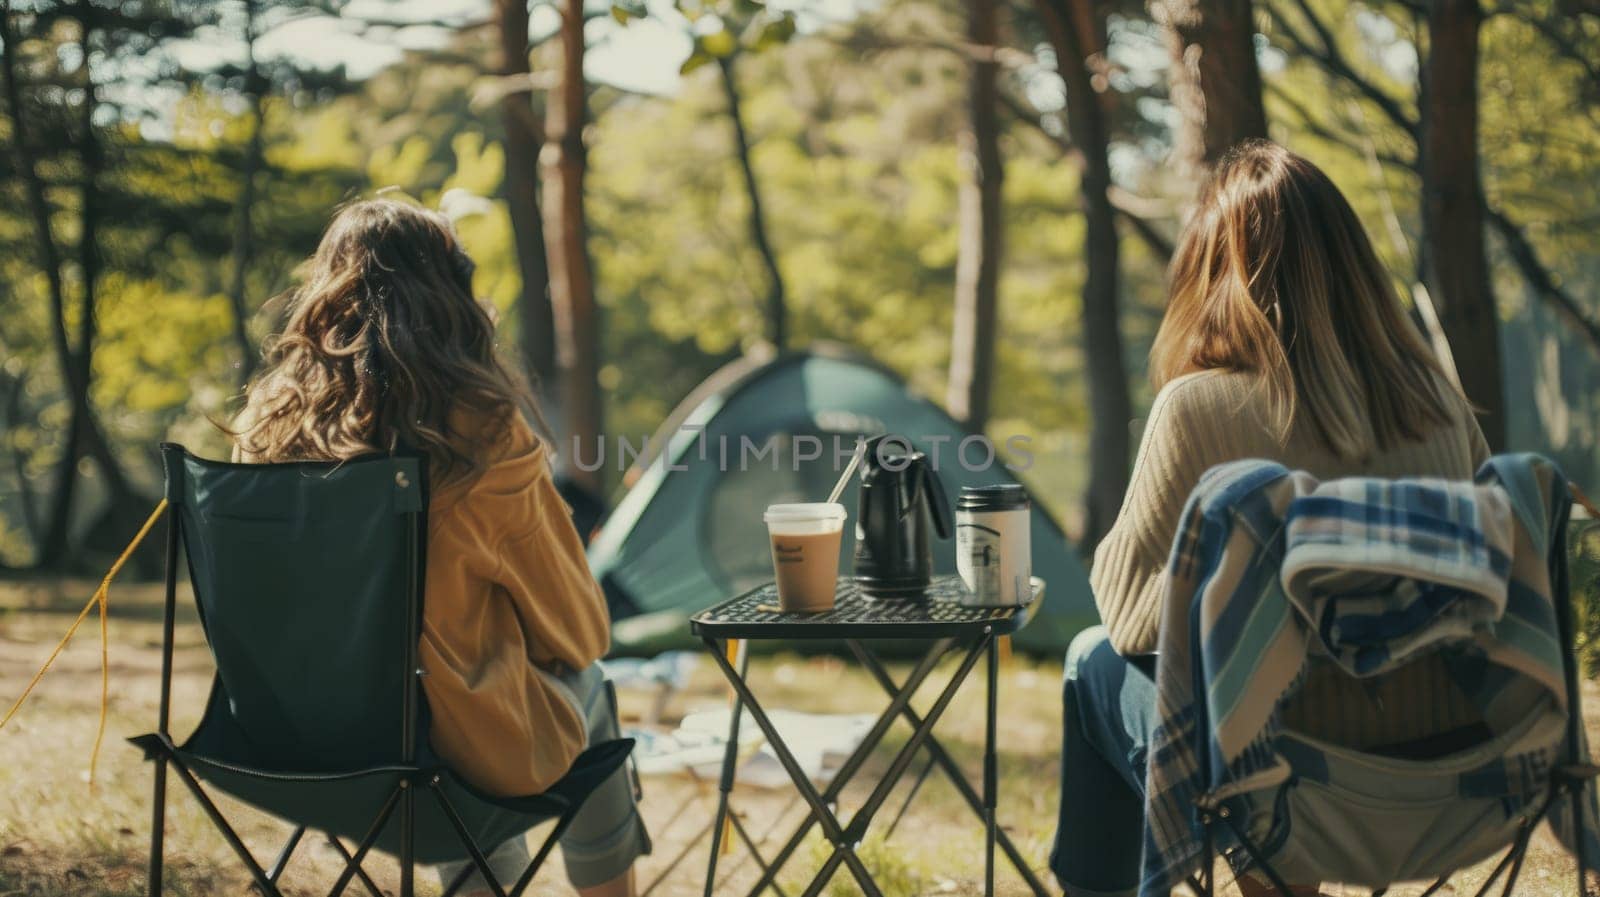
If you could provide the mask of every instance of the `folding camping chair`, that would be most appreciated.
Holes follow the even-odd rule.
[[[1560,654],[1566,713],[1537,717],[1538,690],[1469,660],[1471,649],[1443,647],[1432,670],[1414,665],[1396,672],[1411,677],[1406,687],[1433,704],[1421,737],[1376,754],[1306,737],[1289,725],[1275,744],[1291,769],[1284,784],[1219,800],[1196,798],[1193,813],[1203,833],[1202,871],[1188,882],[1200,897],[1214,897],[1216,853],[1230,840],[1229,859],[1266,879],[1275,894],[1290,897],[1288,868],[1344,872],[1346,882],[1369,886],[1376,897],[1401,880],[1431,881],[1419,897],[1438,895],[1458,871],[1500,852],[1500,858],[1474,895],[1484,897],[1504,878],[1500,897],[1510,897],[1518,881],[1534,830],[1546,819],[1557,820],[1576,857],[1576,895],[1587,895],[1586,862],[1592,862],[1593,783],[1600,770],[1586,754],[1567,563],[1568,485],[1554,466],[1536,456],[1499,456],[1484,466],[1531,482],[1542,465],[1550,480],[1543,510],[1548,516],[1548,568],[1556,649]],[[1444,705],[1466,698],[1445,693],[1463,672],[1469,679],[1498,682],[1507,718],[1518,720],[1509,731],[1495,731],[1481,722],[1428,732],[1453,715]],[[1316,700],[1297,694],[1284,708],[1286,720],[1317,715],[1350,719],[1377,708],[1377,716],[1393,721],[1380,699],[1324,678]],[[1547,768],[1504,772],[1488,763],[1514,745],[1557,744]],[[1537,775],[1546,785],[1526,795],[1501,794],[1504,779],[1516,774]],[[1495,638],[1528,638],[1526,625],[1508,614]],[[1349,682],[1348,675],[1324,659],[1321,670]],[[1285,820],[1292,816],[1305,824],[1302,832]],[[1485,789],[1480,796],[1468,798],[1475,785]],[[1509,603],[1518,604],[1515,583]],[[1304,796],[1307,781],[1318,787]]]
[[[485,795],[462,780],[427,749],[428,708],[420,687],[417,648],[422,615],[428,496],[425,461],[415,456],[373,456],[341,463],[229,464],[198,459],[176,444],[161,446],[171,515],[166,548],[166,592],[158,731],[130,739],[155,765],[149,894],[161,894],[167,770],[174,770],[245,866],[265,897],[281,897],[276,883],[307,829],[325,832],[346,863],[329,894],[336,897],[357,877],[374,897],[383,896],[361,865],[373,848],[399,857],[400,897],[413,897],[415,864],[471,860],[445,889],[451,896],[476,869],[496,897],[522,894],[588,795],[626,762],[633,741],[625,739],[597,744],[581,754],[567,775],[543,794],[508,799]],[[201,723],[180,745],[168,732],[179,543],[185,548],[196,604],[217,671]],[[202,786],[201,781],[296,826],[269,869],[255,859]],[[497,882],[485,852],[551,819],[554,827],[516,883]]]

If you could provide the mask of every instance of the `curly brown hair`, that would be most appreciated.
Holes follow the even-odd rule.
[[[521,411],[542,424],[526,383],[496,352],[492,314],[474,298],[471,285],[473,265],[444,216],[394,199],[373,199],[350,204],[337,212],[307,266],[304,282],[290,295],[285,329],[267,341],[264,372],[247,387],[245,405],[232,432],[241,455],[254,461],[343,460],[363,454],[409,448],[426,454],[436,484],[475,474],[483,466],[488,443]]]

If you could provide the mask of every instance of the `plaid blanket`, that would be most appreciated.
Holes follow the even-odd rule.
[[[1549,699],[1534,702],[1564,715],[1567,697],[1552,589],[1553,563],[1564,562],[1564,547],[1551,548],[1564,529],[1568,503],[1565,480],[1553,465],[1535,455],[1491,458],[1472,483],[1430,479],[1384,480],[1355,478],[1320,483],[1309,475],[1266,461],[1239,461],[1209,470],[1189,500],[1170,557],[1157,664],[1159,720],[1149,752],[1141,896],[1164,895],[1198,868],[1202,850],[1196,808],[1286,781],[1291,768],[1276,746],[1280,705],[1295,691],[1312,656],[1325,657],[1353,676],[1374,676],[1444,645],[1465,648],[1452,670],[1488,721],[1528,717],[1528,680]],[[1544,793],[1561,744],[1524,742],[1462,780],[1475,796],[1505,796],[1510,807]]]

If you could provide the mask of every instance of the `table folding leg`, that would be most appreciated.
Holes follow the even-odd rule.
[[[904,685],[891,691],[891,702],[862,742],[821,795],[801,768],[738,670],[729,662],[715,638],[704,639],[737,696],[728,747],[724,760],[724,780],[718,808],[718,829],[726,815],[736,759],[738,721],[746,707],[811,811],[782,851],[766,868],[750,894],[754,897],[769,885],[814,824],[820,825],[833,849],[804,895],[811,897],[821,892],[841,864],[848,866],[855,881],[869,897],[881,897],[881,892],[855,851],[874,817],[922,747],[931,741],[933,728],[981,656],[994,653],[995,636],[987,631],[969,644],[955,674],[937,698],[925,719],[914,725],[912,737],[896,755],[888,770],[847,824],[842,825],[830,807],[895,720],[909,711],[911,698],[944,653],[949,650],[952,640],[942,639],[931,648]],[[710,897],[714,882],[716,859],[714,854],[708,868],[706,895]],[[993,725],[988,726],[987,756],[994,754]],[[851,641],[852,650],[866,653],[858,642]],[[991,699],[989,707],[992,716],[995,702]],[[992,893],[992,874],[988,893]]]
[[[952,647],[953,639],[941,639],[933,644],[909,675],[904,689],[891,695],[891,704],[879,716],[862,741],[846,760],[821,794],[824,804],[833,805],[894,723],[901,708],[906,706],[940,660]],[[799,847],[817,820],[814,814],[808,814],[800,827],[778,852],[770,863],[764,864],[762,875],[750,892],[752,897],[773,883],[778,869],[782,867]],[[743,700],[736,699],[736,713]],[[732,788],[732,777],[727,780],[728,790]]]
[[[989,669],[990,684],[986,702],[985,795],[980,795],[967,779],[959,765],[936,738],[930,738],[925,746],[933,763],[941,769],[971,810],[988,824],[992,820],[996,791],[988,787],[992,769],[997,780],[997,759],[993,752],[995,741],[994,725],[997,718],[997,694],[995,690],[997,655],[991,653]],[[1006,832],[995,824],[991,826],[993,834],[987,845],[986,893],[992,893],[992,846],[998,846],[1036,897],[1045,897],[1050,894]],[[888,695],[895,695],[902,690],[879,659],[853,641],[850,646],[858,659]],[[908,705],[900,713],[914,729],[924,724],[923,718]]]

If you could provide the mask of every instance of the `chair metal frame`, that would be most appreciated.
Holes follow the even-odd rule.
[[[1510,897],[1518,880],[1532,833],[1562,797],[1570,798],[1576,868],[1576,895],[1585,895],[1586,866],[1583,851],[1587,825],[1582,805],[1584,787],[1600,775],[1600,768],[1582,755],[1581,740],[1582,713],[1581,696],[1572,639],[1573,627],[1572,610],[1564,557],[1556,558],[1556,552],[1566,552],[1566,513],[1552,533],[1550,565],[1567,695],[1567,762],[1551,771],[1550,786],[1535,812],[1522,820],[1512,844],[1474,895],[1484,897],[1509,869],[1500,897]],[[1230,835],[1249,858],[1253,868],[1260,868],[1279,897],[1293,897],[1290,887],[1266,857],[1266,850],[1252,838],[1226,804],[1196,801],[1195,816],[1202,829],[1202,864],[1200,872],[1187,881],[1200,897],[1214,897],[1218,835]],[[1438,877],[1418,897],[1431,897],[1444,888],[1459,867]],[[1392,884],[1373,891],[1373,897],[1381,897]]]
[[[401,765],[355,772],[401,774],[376,811],[368,831],[352,851],[330,832],[328,840],[346,862],[328,897],[340,897],[356,877],[373,897],[384,896],[361,864],[397,810],[401,832],[399,861],[400,897],[415,897],[415,826],[417,791],[425,787],[436,800],[471,860],[445,887],[442,897],[453,897],[475,870],[496,897],[521,897],[582,805],[572,801],[555,820],[555,826],[509,891],[495,878],[482,847],[477,844],[442,787],[444,770],[417,768],[417,732],[421,690],[418,654],[427,538],[427,487],[425,471],[420,511],[406,511],[410,536],[407,540],[407,672],[401,686],[402,716]],[[151,842],[148,872],[148,896],[162,895],[168,768],[173,769],[248,871],[264,897],[284,897],[276,885],[307,828],[295,827],[268,870],[261,866],[178,753],[169,729],[179,552],[183,537],[182,516],[175,507],[169,515],[165,552],[165,591],[157,738],[141,744],[154,764]]]

